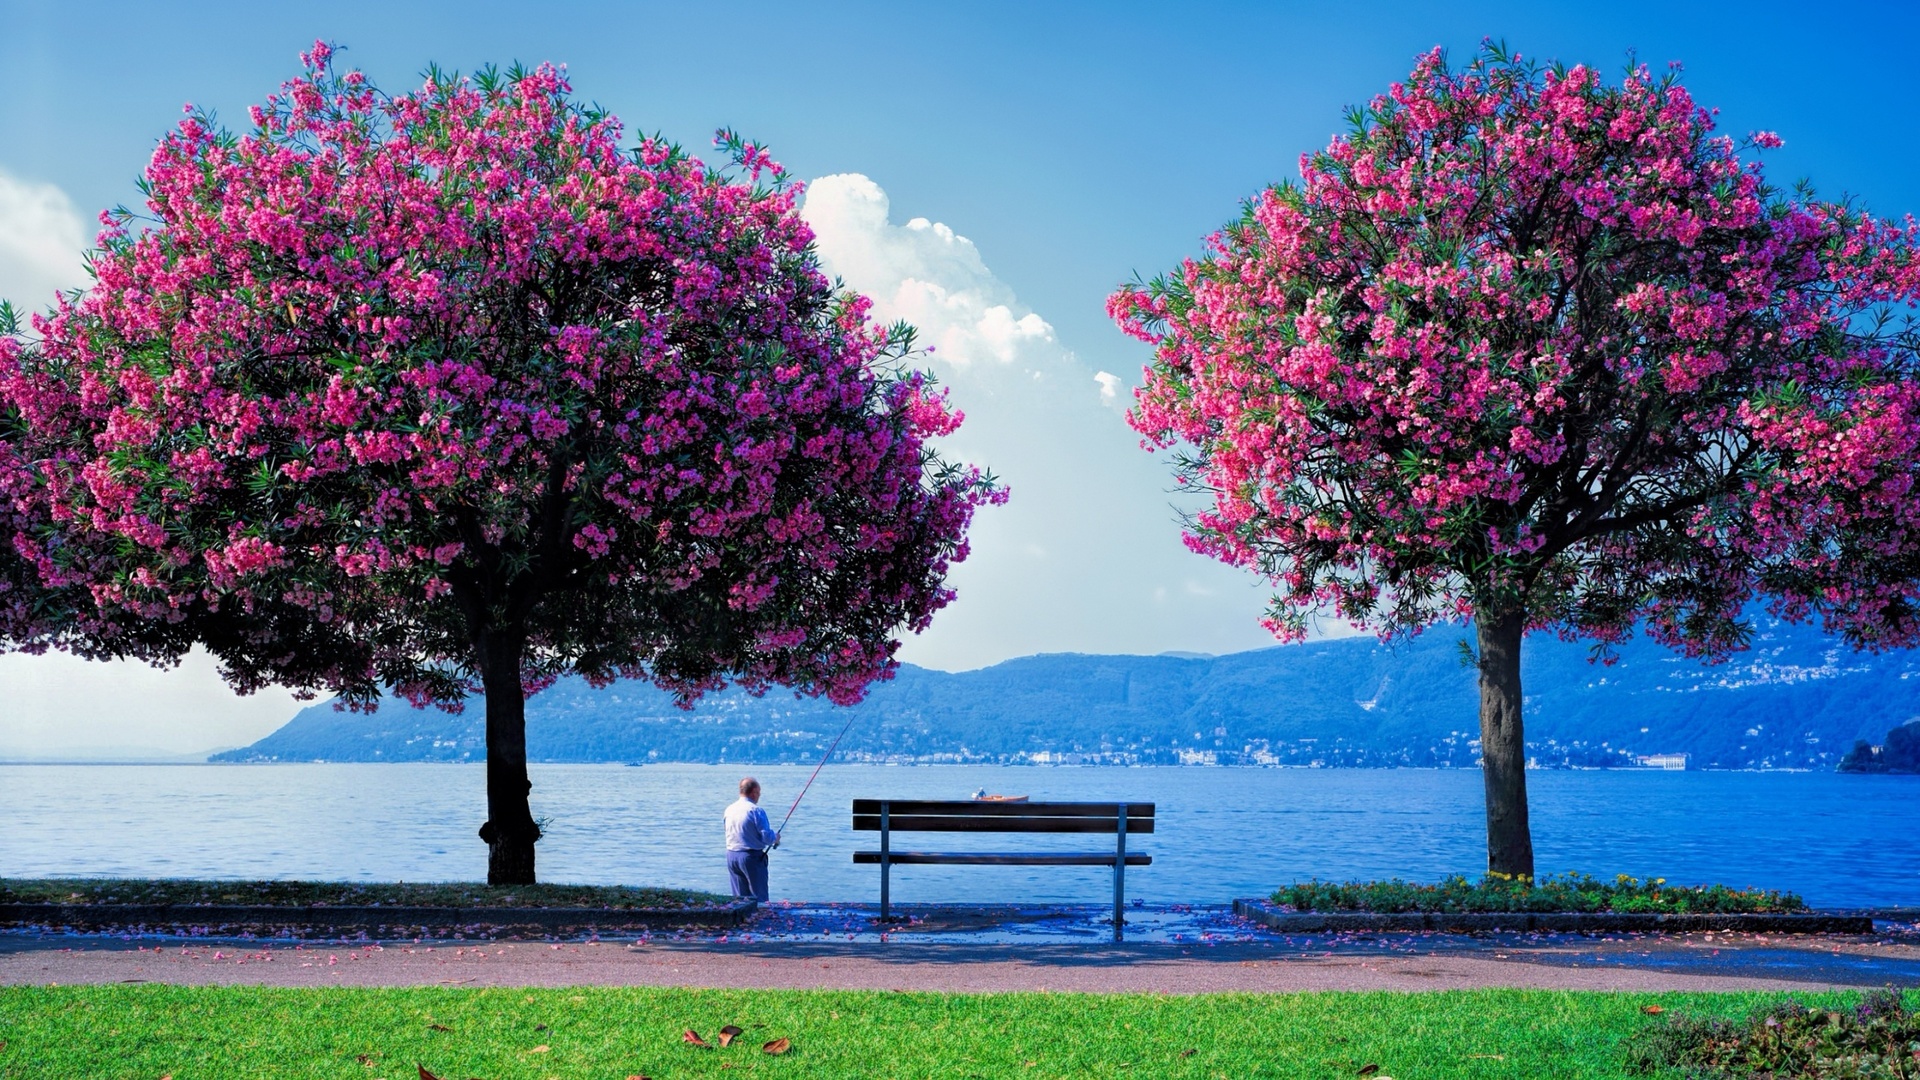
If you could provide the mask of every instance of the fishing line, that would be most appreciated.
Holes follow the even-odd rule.
[[[830,758],[858,715],[850,710],[849,718],[841,733],[834,739],[790,808],[776,834],[783,832],[798,806],[826,763]]]

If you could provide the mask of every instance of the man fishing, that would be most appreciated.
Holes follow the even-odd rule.
[[[733,897],[749,897],[765,903],[768,899],[768,851],[779,846],[781,835],[816,779],[850,729],[858,713],[850,708],[847,722],[827,749],[790,807],[779,829],[774,829],[766,812],[758,804],[762,787],[753,777],[742,778],[739,785],[740,797],[725,810],[727,858]]]
[[[758,806],[762,786],[753,777],[745,777],[739,783],[740,797],[726,809],[724,814],[728,872],[734,897],[751,897],[762,902],[768,901],[768,851],[779,846],[780,834],[772,826],[766,811]]]

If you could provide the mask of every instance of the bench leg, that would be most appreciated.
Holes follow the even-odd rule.
[[[1113,881],[1114,887],[1113,938],[1117,943],[1123,939],[1124,914],[1124,880],[1126,860],[1126,834],[1128,806],[1124,803],[1119,806],[1116,834],[1116,856]]]
[[[883,801],[881,807],[880,852],[881,881],[880,886],[880,917],[883,922],[890,918],[890,816],[888,803]]]

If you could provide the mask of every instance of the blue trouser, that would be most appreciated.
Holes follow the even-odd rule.
[[[768,883],[768,857],[765,851],[746,851],[728,850],[727,863],[732,893],[736,897],[750,897],[763,902],[769,900]]]

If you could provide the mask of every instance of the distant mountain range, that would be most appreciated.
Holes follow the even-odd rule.
[[[1465,630],[1448,628],[1384,646],[1369,636],[1289,645],[1224,656],[1039,654],[960,674],[906,666],[859,705],[842,749],[843,759],[899,762],[1249,764],[1312,766],[1473,766],[1478,756],[1475,674],[1461,661]],[[1529,753],[1543,767],[1679,766],[1695,768],[1833,768],[1858,739],[1879,744],[1890,729],[1920,715],[1920,653],[1858,654],[1815,630],[1762,620],[1752,649],[1717,667],[1700,664],[1640,638],[1623,645],[1615,666],[1590,664],[1587,647],[1536,634],[1526,643],[1523,668]],[[668,695],[636,681],[598,690],[569,678],[528,702],[528,755],[545,762],[795,762],[816,760],[848,718],[845,710],[776,690],[759,699],[735,690],[710,696],[691,712],[677,710]],[[484,757],[483,708],[477,699],[458,715],[390,700],[368,715],[315,705],[254,745],[213,756],[218,761],[462,761]]]

